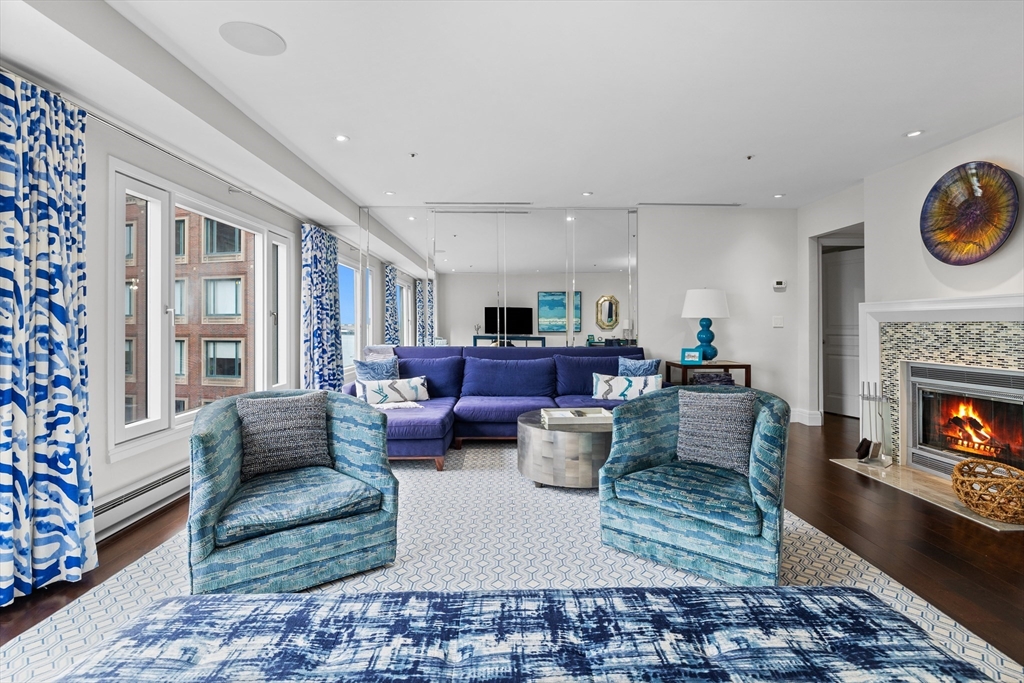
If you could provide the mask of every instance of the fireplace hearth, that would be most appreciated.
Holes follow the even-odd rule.
[[[1024,372],[985,368],[963,368],[911,362],[909,368],[912,428],[908,465],[948,477],[956,463],[966,458],[990,460],[1024,469]]]

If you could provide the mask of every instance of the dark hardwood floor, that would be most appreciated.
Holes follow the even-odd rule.
[[[1024,532],[996,532],[828,461],[834,457],[852,457],[859,437],[857,420],[827,414],[823,428],[792,425],[787,469],[786,508],[858,554],[1018,662],[1024,664]],[[75,584],[60,584],[16,600],[13,605],[0,610],[0,644],[7,641],[49,616],[183,529],[187,514],[187,499],[182,499],[99,544],[100,567]]]

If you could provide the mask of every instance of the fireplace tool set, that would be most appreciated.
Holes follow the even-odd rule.
[[[878,383],[874,383],[873,390],[871,382],[862,382],[860,395],[861,403],[861,433],[863,437],[856,450],[858,460],[863,463],[885,467],[889,467],[892,463],[892,456],[885,452],[887,448],[889,429],[889,399],[879,394]]]

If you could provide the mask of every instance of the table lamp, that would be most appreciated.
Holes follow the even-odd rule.
[[[701,329],[696,335],[702,355],[703,361],[713,360],[719,352],[711,343],[716,337],[711,330],[712,318],[730,318],[726,295],[724,291],[716,289],[691,289],[686,291],[681,318],[698,318]]]

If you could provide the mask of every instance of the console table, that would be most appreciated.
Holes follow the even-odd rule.
[[[507,335],[500,335],[500,338],[504,341],[523,341],[528,346],[530,342],[539,342],[541,347],[546,346],[546,338],[541,336]],[[498,341],[499,335],[473,335],[473,346],[479,346],[478,342],[483,341],[490,343]]]
[[[709,369],[729,371],[734,370],[742,370],[744,373],[744,384],[747,388],[751,388],[751,365],[747,364],[730,361],[717,361],[705,362],[700,365],[685,365],[677,362],[665,361],[666,369],[666,381],[672,382],[672,370],[679,370],[682,384],[687,386],[689,378],[690,371],[696,369]]]

